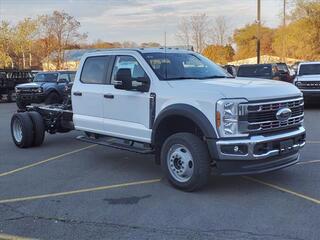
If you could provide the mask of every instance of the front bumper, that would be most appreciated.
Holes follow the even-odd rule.
[[[319,90],[317,89],[300,89],[300,90],[303,94],[304,97],[320,97],[320,88]]]
[[[282,168],[296,163],[299,158],[299,151],[305,144],[305,130],[301,125],[298,129],[275,134],[264,134],[250,137],[243,139],[225,139],[216,141],[212,140],[208,141],[210,152],[216,163],[218,174],[225,175],[229,175],[250,174],[266,172]],[[230,153],[224,149],[233,149],[236,145],[240,149],[245,149],[245,151],[238,153]]]
[[[23,102],[34,103],[42,103],[45,99],[45,94],[43,93],[18,93],[17,95],[17,99],[20,100],[25,101]]]

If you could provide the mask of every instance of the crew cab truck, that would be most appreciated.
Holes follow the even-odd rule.
[[[18,147],[38,146],[42,144],[45,130],[50,133],[65,132],[74,129],[83,131],[85,135],[77,137],[79,140],[144,154],[154,154],[156,163],[161,165],[169,181],[177,188],[187,191],[197,190],[207,183],[210,173],[224,175],[255,174],[283,168],[297,163],[299,159],[299,150],[305,145],[305,130],[303,126],[304,115],[302,94],[294,85],[278,81],[247,79],[238,80],[232,77],[221,68],[201,55],[190,51],[159,48],[161,49],[125,49],[92,52],[83,56],[72,87],[72,107],[68,108],[64,105],[40,106],[27,106],[27,111],[14,114],[11,121],[11,128],[13,140]]]
[[[301,90],[306,101],[312,100],[320,98],[320,62],[304,62],[299,64],[297,72],[297,75],[294,81],[294,84]]]

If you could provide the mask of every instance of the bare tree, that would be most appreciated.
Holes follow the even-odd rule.
[[[195,49],[195,51],[200,52],[202,52],[206,46],[207,38],[209,32],[208,23],[208,18],[206,14],[204,13],[200,14],[198,14],[191,17],[191,33],[192,39]]]
[[[177,37],[184,45],[189,46],[192,44],[194,46],[194,50],[201,53],[206,46],[208,33],[209,33],[208,20],[208,16],[204,13],[201,14],[197,14],[188,18],[183,18],[179,24],[178,27]]]
[[[227,20],[225,16],[217,16],[214,21],[214,25],[212,31],[212,41],[214,44],[223,46],[227,44],[229,44],[228,43],[230,36],[230,31],[229,26],[227,22]]]
[[[187,47],[190,46],[191,42],[190,38],[191,32],[190,25],[190,20],[188,18],[184,17],[179,23],[178,28],[178,30],[176,34],[177,39],[181,42],[182,42],[183,45]]]
[[[45,35],[44,38],[50,40],[48,43],[48,48],[54,47],[56,54],[56,67],[57,69],[61,68],[62,64],[64,61],[64,50],[69,46],[79,41],[84,40],[87,36],[86,34],[82,34],[79,32],[80,24],[74,17],[64,12],[54,11],[52,15],[45,15],[41,17],[42,29],[43,34]],[[52,43],[55,46],[51,46]]]

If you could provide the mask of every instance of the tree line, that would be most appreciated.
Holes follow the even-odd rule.
[[[235,60],[250,58],[256,56],[256,46],[258,27],[257,23],[252,23],[240,28],[230,31],[231,26],[228,24],[228,20],[223,15],[212,20],[204,12],[191,17],[182,19],[178,26],[177,38],[185,45],[193,45],[196,51],[200,52],[215,62],[222,64]],[[286,17],[289,23],[273,29],[262,24],[260,31],[261,47],[261,55],[273,55],[278,56],[284,59],[287,57],[303,60],[320,60],[320,0],[295,0],[292,11]]]
[[[160,43],[152,42],[138,44],[132,41],[118,42],[109,42],[98,40],[92,43],[87,43],[87,34],[80,31],[80,22],[65,12],[54,11],[53,13],[39,16],[35,18],[27,18],[14,25],[5,20],[0,23],[0,68],[41,68],[42,63],[51,61],[58,69],[63,67],[65,49],[96,48],[117,48],[148,47],[160,47]],[[203,54],[215,62],[222,64],[232,61],[256,56],[257,24],[253,23],[233,31],[229,21],[225,16],[219,16],[214,19],[209,18],[205,13],[200,13],[190,17],[182,18],[177,27],[176,36],[180,43],[187,46],[193,46],[194,50]],[[315,60],[320,59],[320,0],[294,0],[294,6],[292,10],[287,16],[288,24],[273,29],[262,24],[260,32],[261,42],[261,54],[295,58],[303,60]]]

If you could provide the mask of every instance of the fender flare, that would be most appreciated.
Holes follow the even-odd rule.
[[[156,118],[152,128],[151,142],[153,146],[155,143],[156,133],[159,126],[164,119],[171,116],[182,116],[187,118],[193,121],[201,130],[206,138],[216,139],[217,137],[215,130],[213,126],[205,115],[198,109],[190,105],[186,104],[174,104],[167,107],[160,112]]]

